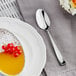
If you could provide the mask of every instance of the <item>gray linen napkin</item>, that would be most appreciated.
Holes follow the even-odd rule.
[[[48,76],[76,76],[76,16],[72,16],[65,11],[60,7],[59,2],[58,0],[17,0],[18,3],[23,16],[25,21],[30,24],[40,33],[44,40],[47,48],[47,60],[45,68]],[[49,29],[49,30],[53,37],[55,41],[63,56],[66,61],[66,66],[59,66],[59,65],[56,58],[54,53],[53,50],[50,40],[47,33],[44,31],[38,28],[37,25],[35,17],[35,13],[38,8],[42,8],[46,10],[49,15],[51,22],[52,20],[52,24]]]

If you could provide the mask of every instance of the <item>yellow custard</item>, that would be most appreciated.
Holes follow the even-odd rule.
[[[24,66],[25,60],[25,59],[23,51],[18,57],[14,57],[14,56],[7,53],[8,54],[4,53],[1,53],[0,56],[0,70],[5,73],[9,75],[10,76],[15,76],[21,72]],[[22,51],[22,47],[20,46],[19,47]]]

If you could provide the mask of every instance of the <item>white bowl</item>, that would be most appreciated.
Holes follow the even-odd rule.
[[[21,44],[23,48],[25,57],[25,64],[23,70],[17,75],[20,76],[39,76],[41,73],[45,65],[46,61],[46,48],[44,42],[42,38],[36,30],[30,25],[24,22],[19,20],[20,19],[8,18],[0,18],[0,28],[2,28],[6,29],[11,32],[17,37]],[[8,76],[2,72],[0,73],[2,73],[6,76]]]

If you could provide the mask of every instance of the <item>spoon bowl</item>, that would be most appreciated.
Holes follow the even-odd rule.
[[[38,9],[36,13],[36,17],[37,23],[40,28],[44,30],[48,27],[49,27],[51,23],[49,17],[48,16],[43,9]],[[45,20],[46,20],[46,21],[45,22]]]

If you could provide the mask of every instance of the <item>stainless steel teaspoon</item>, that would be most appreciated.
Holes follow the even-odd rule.
[[[36,20],[38,25],[41,29],[46,30],[46,33],[47,31],[50,38],[52,45],[54,49],[55,54],[58,61],[61,66],[65,65],[66,63],[63,58],[63,56],[62,56],[60,51],[55,43],[51,34],[48,29],[50,25],[51,25],[50,20],[46,12],[42,9],[38,9],[36,13]]]

